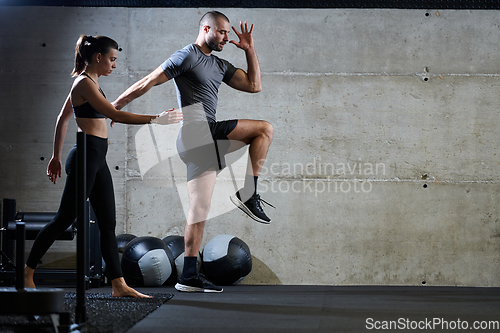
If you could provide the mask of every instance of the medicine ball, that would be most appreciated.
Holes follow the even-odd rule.
[[[202,257],[202,270],[206,277],[213,283],[217,285],[229,285],[240,282],[251,272],[252,266],[252,260],[250,250],[246,243],[234,236],[228,235],[218,235],[206,244],[203,250]]]
[[[119,234],[121,235],[117,235],[116,237],[118,248],[119,253],[123,253],[123,252],[125,248],[131,240],[136,239],[134,238],[138,237],[132,234]]]
[[[173,263],[174,263],[172,255],[170,251],[162,240],[155,237],[146,236],[144,237],[137,237],[128,243],[124,250],[121,262],[122,271],[126,282],[131,285],[142,286],[161,286],[171,275],[174,268]]]

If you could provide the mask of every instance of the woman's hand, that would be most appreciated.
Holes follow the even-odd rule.
[[[151,120],[151,123],[154,124],[166,125],[181,122],[179,121],[183,120],[183,115],[181,111],[175,110],[174,111],[174,108],[171,109],[163,112],[156,116],[156,118]]]
[[[51,181],[55,184],[56,184],[57,178],[60,178],[61,176],[62,167],[61,160],[54,157],[53,156],[49,162],[47,169],[47,175]]]

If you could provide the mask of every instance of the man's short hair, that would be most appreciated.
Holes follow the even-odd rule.
[[[199,24],[199,28],[201,28],[206,25],[210,26],[212,21],[213,22],[221,18],[225,20],[225,21],[229,23],[230,22],[226,15],[220,12],[216,11],[210,11],[206,13],[205,13],[200,20]]]

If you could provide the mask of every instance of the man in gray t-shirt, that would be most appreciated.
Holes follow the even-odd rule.
[[[160,66],[169,80],[174,80],[177,92],[178,103],[181,108],[199,103],[202,103],[208,121],[216,121],[216,112],[218,97],[218,89],[222,82],[228,84],[237,70],[231,63],[214,55],[206,55],[195,42],[174,53]],[[191,121],[191,107],[184,115],[184,121]]]
[[[196,270],[196,262],[202,239],[205,222],[209,212],[217,171],[224,167],[224,155],[245,145],[249,145],[249,162],[244,186],[230,198],[233,203],[250,217],[259,222],[268,224],[271,220],[264,212],[261,206],[261,199],[257,192],[257,180],[272,140],[273,126],[266,121],[243,119],[216,121],[216,112],[218,97],[218,89],[223,82],[235,89],[246,92],[255,93],[261,91],[261,79],[260,68],[252,37],[253,25],[248,29],[247,23],[240,22],[241,32],[232,27],[240,41],[229,40],[230,26],[228,18],[222,13],[213,11],[205,14],[200,20],[198,37],[195,42],[176,52],[154,71],[128,88],[113,104],[119,110],[136,98],[141,96],[154,86],[173,80],[176,86],[178,102],[183,111],[184,121],[177,140],[177,148],[180,156],[187,166],[188,183],[187,183],[190,206],[185,229],[185,254],[183,271],[176,285],[176,290],[185,291],[218,292],[223,290],[211,283]],[[227,41],[245,52],[247,63],[247,71],[235,67],[228,62],[213,55],[211,51],[222,51]]]

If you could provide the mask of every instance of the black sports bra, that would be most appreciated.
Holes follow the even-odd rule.
[[[73,109],[75,117],[80,118],[105,118],[105,116],[100,113],[96,110],[87,102],[83,104],[78,106],[73,106]],[[84,75],[90,79],[91,81],[95,83],[86,73],[82,73],[82,75]],[[106,97],[104,93],[100,87],[99,86],[99,90],[104,97]]]

